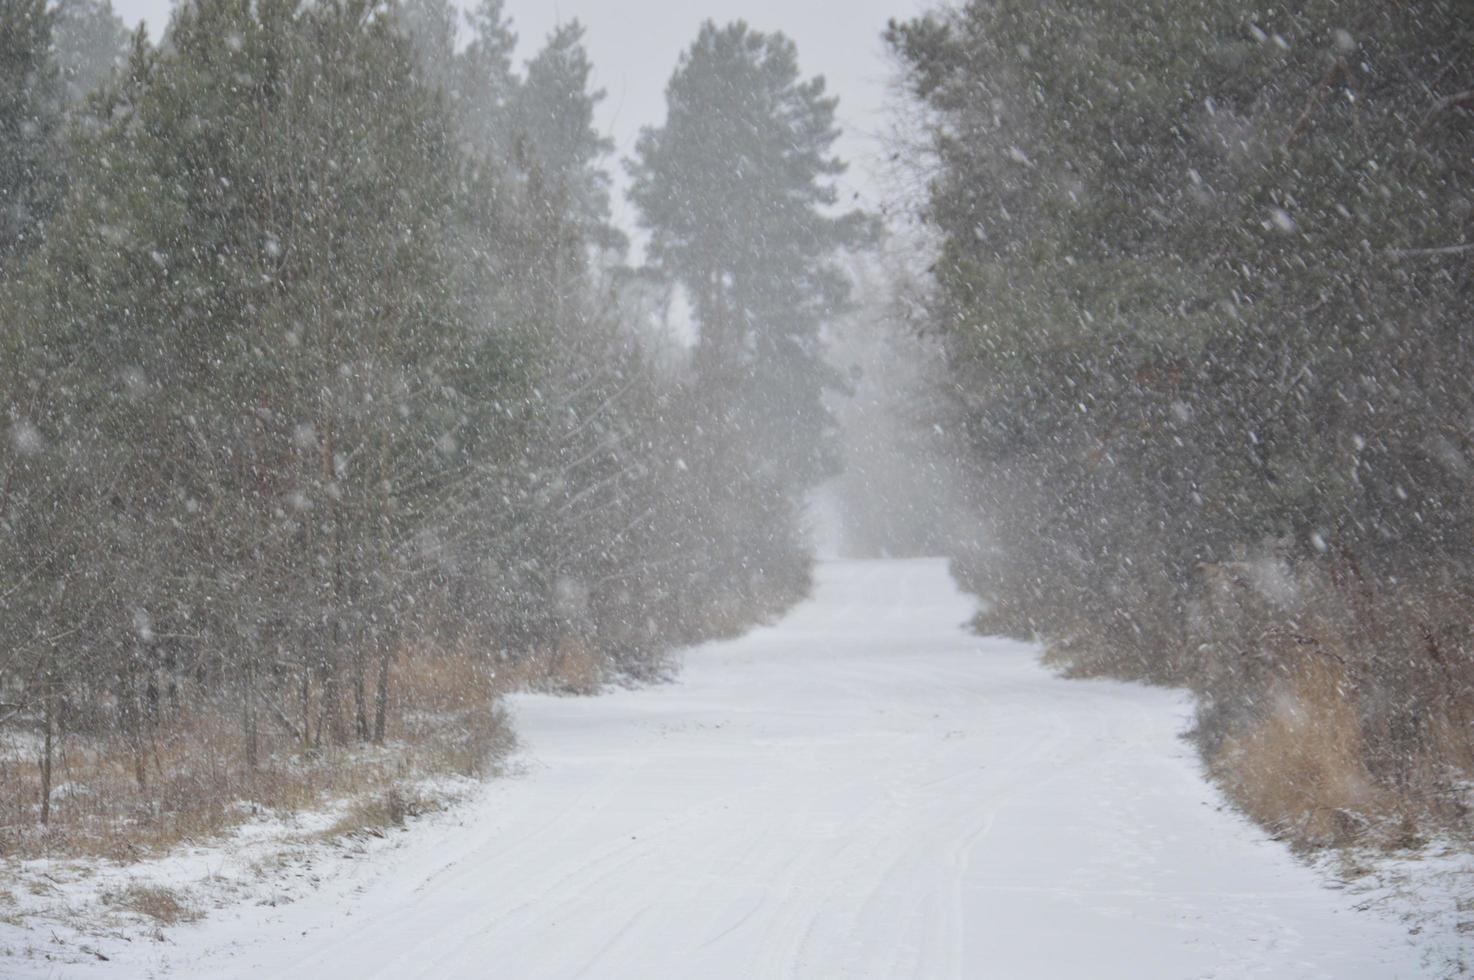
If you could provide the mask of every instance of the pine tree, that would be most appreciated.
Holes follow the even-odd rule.
[[[129,48],[129,33],[113,9],[110,0],[59,0],[54,8],[56,17],[54,31],[58,64],[65,87],[67,105],[77,105],[103,84],[126,59]]]
[[[1158,539],[1158,554],[1170,555],[1172,591],[1187,587],[1195,563],[1265,536],[1293,535],[1306,548],[1315,529],[1342,527],[1343,544],[1380,551],[1414,539],[1441,550],[1468,522],[1442,488],[1427,494],[1415,518],[1396,491],[1438,483],[1407,448],[1410,417],[1373,407],[1353,377],[1400,387],[1398,363],[1451,364],[1463,354],[1437,330],[1387,327],[1442,292],[1437,264],[1388,261],[1413,242],[1458,242],[1465,233],[1458,160],[1457,103],[1429,116],[1428,93],[1464,72],[1467,29],[1448,2],[1421,3],[1398,11],[1321,1],[1287,12],[1277,5],[1195,0],[1190,7],[1096,0],[1067,9],[980,3],[894,27],[891,33],[927,117],[938,162],[927,216],[944,236],[933,313],[966,398],[974,451],[1045,494],[999,490],[998,515],[1031,501],[1042,509],[1005,520],[1001,535],[1019,534],[1020,569],[1052,568],[1078,584],[1080,602],[1106,594],[1104,583],[1138,575],[1122,542]],[[1324,433],[1343,424],[1356,428],[1378,460],[1364,467]],[[1069,541],[1091,559],[1077,564],[1051,538]],[[1371,441],[1397,414],[1403,436]],[[1395,159],[1398,180],[1377,177]],[[1429,377],[1418,389],[1449,390]]]
[[[72,482],[84,498],[107,486],[108,516],[85,531],[105,559],[84,567],[113,570],[94,595],[112,607],[92,635],[115,636],[139,609],[161,626],[201,638],[195,656],[225,650],[235,682],[253,690],[269,645],[286,642],[303,653],[303,684],[317,689],[319,710],[300,720],[304,738],[342,740],[350,733],[339,712],[343,691],[351,690],[358,736],[383,735],[370,694],[371,658],[389,656],[398,629],[411,629],[406,593],[432,580],[422,567],[390,573],[418,554],[410,542],[430,523],[440,488],[458,467],[459,394],[441,379],[456,363],[462,334],[451,303],[453,264],[442,249],[453,172],[445,110],[414,78],[412,53],[385,20],[353,2],[313,7],[206,0],[179,10],[161,53],[136,47],[122,82],[96,105],[97,124],[80,127],[76,203],[60,216],[27,300],[31,357],[42,359],[49,384],[36,427],[78,447],[71,457],[90,463]],[[119,676],[141,676],[154,653],[125,641]]]
[[[485,159],[511,160],[515,143],[513,109],[521,83],[513,67],[513,58],[518,40],[510,20],[504,13],[504,0],[482,0],[475,9],[466,13],[472,38],[459,59],[458,119],[461,138],[469,143],[477,155]]]
[[[448,0],[404,0],[396,7],[396,20],[400,30],[411,40],[417,68],[426,84],[440,91],[454,101],[458,96],[457,59],[456,55],[459,9]]]
[[[651,237],[649,255],[656,269],[685,289],[699,329],[694,361],[703,383],[726,399],[732,419],[750,446],[760,447],[766,470],[789,488],[803,488],[835,470],[832,421],[822,402],[823,392],[841,383],[823,359],[821,328],[848,300],[848,281],[833,259],[838,250],[863,245],[870,231],[866,217],[857,212],[834,216],[839,194],[833,182],[846,168],[833,154],[836,100],[827,96],[823,79],[802,80],[795,45],[783,35],[754,32],[740,21],[723,28],[707,21],[667,87],[668,118],[663,128],[646,130],[638,141],[631,196]]]
[[[589,87],[592,68],[583,45],[584,29],[576,20],[557,27],[541,50],[529,63],[513,109],[514,131],[525,141],[528,166],[536,172],[545,206],[565,211],[571,219],[573,229],[580,239],[606,250],[621,251],[627,244],[624,235],[611,225],[609,177],[599,164],[615,148],[612,140],[595,129],[594,112],[606,93]]]
[[[0,0],[0,271],[38,243],[41,229],[60,201],[64,180],[59,160],[62,99],[61,79],[53,51],[53,32],[57,14],[48,8],[45,0]]]
[[[1203,695],[1197,738],[1209,755],[1261,724],[1263,705],[1292,691],[1310,662],[1333,660],[1337,688],[1326,710],[1357,719],[1358,766],[1411,813],[1446,806],[1447,790],[1422,774],[1430,758],[1454,772],[1468,751],[1426,733],[1461,724],[1464,682],[1433,633],[1463,631],[1464,613],[1434,613],[1449,590],[1467,591],[1474,512],[1467,490],[1474,351],[1462,326],[1474,313],[1467,278],[1474,182],[1474,23],[1454,0],[1314,0],[1289,6],[1269,0],[1096,0],[1067,4],[975,0],[890,29],[929,146],[927,218],[942,240],[927,324],[946,347],[949,393],[990,553],[961,556],[961,576],[992,601],[991,628],[1050,635],[1071,668],[1193,684]],[[1261,765],[1265,791],[1289,800],[1302,793],[1269,758],[1225,764],[1230,781]],[[1305,808],[1273,819],[1309,827],[1323,801],[1302,798]],[[1294,648],[1273,642],[1279,631],[1296,635]]]

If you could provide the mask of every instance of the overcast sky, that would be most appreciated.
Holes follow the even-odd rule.
[[[933,6],[929,0],[508,0],[507,7],[521,40],[521,59],[530,57],[557,22],[577,18],[584,24],[598,84],[609,92],[600,114],[600,125],[617,139],[619,159],[630,154],[640,127],[664,121],[664,88],[682,51],[692,42],[703,19],[745,19],[755,30],[781,30],[796,41],[804,74],[826,76],[832,93],[840,96],[840,115],[846,134],[838,150],[853,166],[846,183],[870,208],[878,205],[879,185],[872,172],[880,151],[873,137],[885,129],[890,68],[880,37],[888,18],[905,16]],[[155,39],[166,22],[173,0],[113,0],[116,9],[131,26],[145,19]],[[623,186],[623,169],[614,162],[615,177]],[[620,207],[620,220],[627,224],[628,212]]]

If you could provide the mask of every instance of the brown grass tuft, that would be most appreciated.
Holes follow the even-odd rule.
[[[383,837],[383,830],[405,826],[406,820],[442,810],[446,803],[437,797],[420,794],[395,786],[384,792],[359,798],[352,802],[342,817],[320,836],[329,839],[346,836],[369,835]]]
[[[106,903],[115,907],[153,920],[161,926],[169,926],[198,920],[202,914],[188,899],[175,890],[155,885],[132,884],[121,892],[104,894],[103,898]]]
[[[504,692],[523,691],[581,696],[595,695],[602,691],[606,678],[606,663],[592,645],[573,637],[565,637],[552,649],[541,650],[503,666],[499,673],[499,689]]]
[[[1229,796],[1256,821],[1289,837],[1300,846],[1342,845],[1354,839],[1373,818],[1385,816],[1386,796],[1377,789],[1366,764],[1363,738],[1356,714],[1345,694],[1347,686],[1341,669],[1325,662],[1302,662],[1273,697],[1259,724],[1223,739],[1209,765]]]

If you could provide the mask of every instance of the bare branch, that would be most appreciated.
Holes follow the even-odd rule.
[[[1400,260],[1429,257],[1451,256],[1467,254],[1474,251],[1474,243],[1458,244],[1438,247],[1403,249],[1388,249],[1385,254],[1395,260]]]
[[[1433,105],[1425,116],[1419,130],[1420,133],[1429,128],[1436,117],[1449,109],[1464,105],[1474,104],[1474,88],[1448,96],[1439,100]]]

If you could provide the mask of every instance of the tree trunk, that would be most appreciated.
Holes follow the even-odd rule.
[[[147,788],[146,753],[141,731],[133,735],[133,751],[135,775],[136,782],[141,793],[146,792]]]
[[[144,729],[142,715],[143,710],[137,686],[136,668],[137,664],[136,656],[130,652],[118,676],[116,693],[119,710],[119,722],[122,733],[131,751],[135,777],[140,793],[147,789],[146,761],[144,747]]]
[[[375,700],[375,715],[372,740],[374,744],[381,745],[385,738],[387,706],[389,683],[390,652],[387,646],[380,654],[378,669],[377,686]]]
[[[341,713],[339,703],[341,697],[337,658],[334,651],[330,650],[324,656],[319,668],[319,714],[314,747],[322,748],[325,731],[331,744],[341,744],[343,740],[342,735]]]
[[[311,672],[304,663],[301,676],[300,691],[301,727],[300,732],[301,750],[305,755],[312,746],[311,689]]]
[[[322,715],[319,724],[318,740],[321,745],[322,731],[325,723],[333,745],[343,745],[346,741],[341,714],[341,685],[342,647],[345,638],[343,624],[345,600],[341,507],[333,495],[329,495],[329,505],[333,511],[331,539],[332,559],[332,571],[330,609],[331,623],[327,655],[324,660],[324,675],[321,690]],[[335,479],[332,460],[335,446],[335,435],[331,418],[325,423],[322,459],[322,478],[326,487]]]
[[[41,762],[41,812],[40,821],[43,826],[49,825],[51,808],[53,737],[55,724],[53,699],[49,678],[43,698],[43,750]]]
[[[255,671],[249,664],[244,671],[245,690],[244,694],[243,721],[245,763],[249,771],[254,774],[258,767],[258,754],[259,750],[256,699],[256,687]]]
[[[362,642],[355,644],[353,655],[355,715],[355,735],[360,742],[368,740],[370,735],[367,717],[365,665],[365,656]]]

